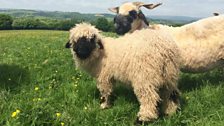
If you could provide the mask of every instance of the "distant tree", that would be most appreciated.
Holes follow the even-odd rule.
[[[109,32],[115,32],[114,22],[112,21],[107,22],[109,23]]]
[[[62,20],[58,22],[55,28],[55,29],[60,30],[68,30],[73,27],[77,22],[78,24],[77,20],[73,19],[71,20]]]
[[[15,19],[12,25],[14,29],[35,29],[37,24],[34,20],[35,19],[27,18],[17,18],[19,19]]]
[[[11,16],[3,14],[0,14],[0,30],[4,30],[11,29],[12,28],[12,24],[13,20]]]
[[[102,17],[97,19],[95,25],[97,26],[95,27],[101,30],[106,32],[110,31],[111,26],[106,18]]]
[[[47,29],[47,24],[39,19],[29,18],[18,18],[14,20],[12,25],[13,29]]]
[[[36,29],[48,29],[48,27],[46,23],[47,22],[42,21],[44,20],[39,19],[35,19],[35,21],[37,25],[36,24]]]
[[[73,18],[71,19],[62,20],[60,19],[42,18],[28,17],[24,17],[22,18],[15,18],[13,22],[12,27],[14,29],[41,29],[58,30],[68,30],[73,27],[74,27],[75,24],[82,22],[82,20]]]
[[[25,29],[26,27],[25,19],[20,18],[16,18],[16,20],[15,18],[12,25],[13,29]]]

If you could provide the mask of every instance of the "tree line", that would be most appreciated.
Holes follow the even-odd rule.
[[[106,32],[114,32],[114,28],[113,23],[114,22],[110,21],[104,17],[99,17],[92,21],[87,21],[79,19],[71,18],[73,19],[59,19],[43,18],[25,17],[18,18],[14,18],[9,15],[4,14],[0,14],[0,30],[10,30],[15,29],[13,30],[30,29],[37,29],[56,30],[68,30],[74,26],[76,24],[84,21],[87,22],[88,22],[94,25],[99,29]]]

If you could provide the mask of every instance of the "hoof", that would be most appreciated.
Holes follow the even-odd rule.
[[[100,105],[101,109],[106,109],[111,107],[111,105],[108,99],[107,98],[107,101],[105,97],[100,97]]]
[[[139,126],[143,125],[143,121],[140,121],[139,118],[137,118],[134,123],[135,126]]]
[[[154,122],[153,120],[149,121],[141,121],[138,116],[136,120],[134,123],[135,126],[144,126]]]
[[[111,105],[106,103],[101,103],[100,108],[102,109],[106,109],[111,107]]]
[[[100,102],[101,104],[105,102],[106,102],[106,98],[104,97],[100,97]]]

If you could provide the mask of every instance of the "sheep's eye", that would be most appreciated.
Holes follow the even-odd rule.
[[[95,43],[96,36],[94,35],[90,40],[91,43]]]
[[[133,10],[129,12],[129,14],[132,18],[136,19],[137,17],[137,12],[134,10]]]

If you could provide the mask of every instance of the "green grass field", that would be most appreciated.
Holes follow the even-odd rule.
[[[87,126],[127,126],[132,125],[135,120],[139,105],[134,94],[130,88],[120,86],[116,86],[114,94],[114,104],[112,108],[105,110],[99,109],[99,93],[96,87],[96,83],[93,78],[84,73],[75,69],[70,50],[63,48],[68,39],[68,32],[62,31],[31,31],[0,31],[0,126],[76,126],[80,125]],[[182,93],[181,98],[182,103],[181,110],[171,117],[161,117],[153,123],[148,125],[167,126],[224,126],[224,69],[218,69],[208,73],[200,74],[182,74],[180,78],[179,85]],[[109,32],[104,35],[111,35]]]

